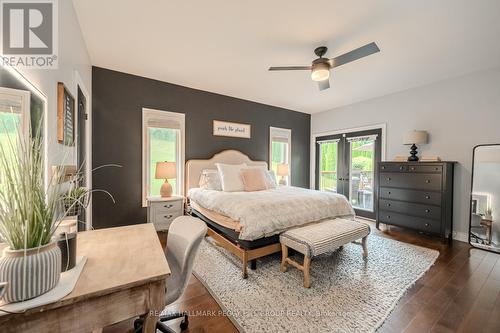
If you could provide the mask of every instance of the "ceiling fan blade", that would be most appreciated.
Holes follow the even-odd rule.
[[[326,89],[330,88],[330,86],[329,79],[327,79],[323,81],[318,81],[318,86],[320,91],[326,90]]]
[[[341,55],[334,58],[330,59],[331,68],[337,67],[342,65],[359,59],[375,53],[379,52],[380,50],[376,43],[372,42],[356,49]]]
[[[285,66],[281,67],[271,67],[270,66],[269,71],[273,71],[290,70],[311,70],[311,66]]]

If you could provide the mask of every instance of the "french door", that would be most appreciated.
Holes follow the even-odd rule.
[[[359,216],[375,219],[376,215],[376,200],[378,184],[376,177],[377,166],[381,159],[381,129],[374,129],[365,131],[349,132],[316,138],[316,182],[315,186],[317,190],[335,192],[346,196]]]

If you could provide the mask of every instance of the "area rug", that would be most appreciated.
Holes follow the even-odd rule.
[[[257,261],[257,271],[249,270],[248,279],[241,279],[241,265],[238,259],[229,252],[206,241],[202,242],[194,267],[195,274],[205,286],[220,305],[224,312],[241,332],[374,332],[380,327],[403,295],[431,266],[439,255],[438,251],[420,247],[381,237],[372,234],[368,238],[369,258],[365,261],[362,257],[360,245],[350,243],[337,251],[314,258],[311,265],[311,289],[303,288],[301,272],[291,266],[286,273],[279,272],[280,258],[278,254],[266,257]]]

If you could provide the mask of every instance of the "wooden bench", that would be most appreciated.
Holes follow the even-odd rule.
[[[282,249],[282,253],[281,272],[287,271],[287,265],[291,265],[304,272],[304,287],[310,288],[310,264],[313,257],[336,250],[344,245],[362,238],[363,257],[367,257],[368,253],[366,244],[367,238],[370,232],[370,228],[367,224],[360,222],[346,219],[336,218],[292,229],[285,232],[280,235],[280,241]],[[288,257],[288,249],[290,248],[304,255],[304,261],[302,265]]]

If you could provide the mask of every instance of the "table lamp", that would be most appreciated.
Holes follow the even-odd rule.
[[[417,148],[416,144],[426,144],[427,142],[428,136],[426,131],[418,130],[414,130],[407,132],[404,138],[404,144],[407,145],[411,145],[410,157],[409,155],[408,160],[409,161],[418,161],[419,159],[417,156]]]
[[[290,171],[289,169],[289,165],[287,164],[278,164],[277,169],[277,175],[282,177],[281,178],[279,182],[279,185],[287,185],[285,177],[289,176]]]
[[[166,162],[157,162],[156,165],[155,179],[166,179],[160,190],[161,197],[170,197],[172,194],[172,188],[167,179],[176,179],[176,162],[170,162],[164,161]]]

